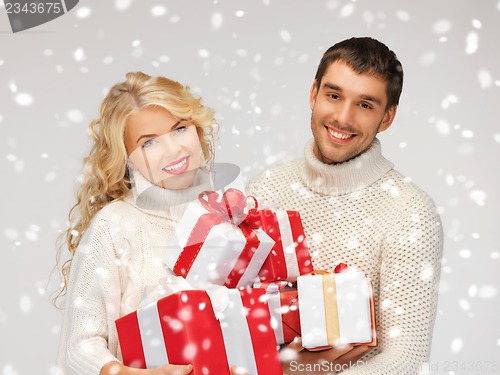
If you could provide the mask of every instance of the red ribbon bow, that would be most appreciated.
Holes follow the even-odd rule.
[[[257,200],[253,197],[256,206],[246,214],[244,211],[247,205],[247,197],[239,190],[231,188],[224,192],[221,199],[219,201],[219,194],[215,191],[204,191],[200,193],[198,199],[200,204],[209,212],[200,216],[192,230],[190,236],[187,241],[173,268],[174,273],[182,277],[186,277],[193,263],[201,249],[211,229],[216,225],[227,222],[239,227],[246,239],[246,243],[233,268],[228,276],[224,285],[230,288],[235,288],[244,273],[259,246],[260,241],[253,230],[259,228],[260,218],[257,209]]]
[[[257,200],[253,196],[249,196],[255,200],[255,208],[251,209],[247,215],[244,211],[247,205],[247,197],[239,190],[234,188],[230,188],[224,192],[221,200],[219,200],[219,194],[215,191],[204,191],[200,193],[198,199],[202,206],[208,211],[212,213],[218,213],[227,216],[227,220],[233,224],[238,225],[244,221],[246,217],[255,215],[257,208]],[[249,220],[253,222],[255,220]]]

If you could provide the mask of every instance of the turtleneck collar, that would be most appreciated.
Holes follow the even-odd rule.
[[[140,210],[156,216],[164,217],[179,221],[188,203],[196,200],[201,192],[205,190],[212,190],[212,186],[209,168],[203,168],[198,170],[193,182],[193,186],[183,189],[173,190],[165,189],[149,182],[138,170],[131,170],[131,174],[133,180],[132,193],[124,200],[133,205]]]
[[[314,140],[310,140],[307,144],[305,150],[305,165],[301,175],[305,184],[312,190],[317,193],[327,195],[341,195],[353,192],[364,188],[370,185],[386,173],[393,168],[393,164],[382,156],[380,142],[375,138],[370,148],[355,158],[343,163],[329,165],[322,162],[317,159],[313,152]]]
[[[200,193],[206,190],[222,190],[228,187],[234,187],[244,191],[244,186],[239,167],[233,164],[227,163],[216,163],[212,165],[200,168],[195,176],[192,186],[184,189],[173,190],[165,189],[149,182],[138,170],[130,170],[133,182],[131,192],[124,200],[144,212],[157,216],[168,218],[176,221],[180,220],[186,208],[189,203],[197,200]]]

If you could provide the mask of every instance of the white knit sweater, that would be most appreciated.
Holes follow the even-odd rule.
[[[254,179],[247,188],[247,193],[262,197],[270,207],[299,210],[301,214],[315,269],[333,270],[336,261],[341,261],[369,275],[374,285],[376,303],[379,346],[364,357],[365,362],[344,372],[351,374],[418,374],[422,364],[428,360],[437,303],[443,235],[440,219],[430,198],[407,179],[393,169],[393,165],[381,155],[380,143],[376,138],[371,148],[353,160],[338,165],[327,165],[319,161],[313,154],[313,140],[306,145],[305,158],[269,170]]]
[[[178,191],[169,191],[150,184],[143,177],[137,185],[141,187],[140,192],[131,193],[127,198],[109,204],[96,214],[77,249],[72,262],[65,305],[58,357],[58,363],[64,374],[87,375],[98,375],[105,364],[111,361],[121,361],[115,323],[116,319],[137,309],[141,301],[146,287],[157,285],[159,280],[172,272],[164,265],[165,249],[188,202],[195,199],[200,191],[211,188],[203,175],[197,181],[195,187]]]

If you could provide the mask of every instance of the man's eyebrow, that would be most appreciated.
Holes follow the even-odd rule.
[[[327,82],[323,84],[323,88],[339,91],[342,91],[342,88],[339,86],[332,83]]]
[[[366,101],[372,102],[378,105],[382,105],[382,104],[381,100],[376,97],[375,97],[368,95],[362,95],[361,98]]]

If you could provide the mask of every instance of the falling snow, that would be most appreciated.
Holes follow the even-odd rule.
[[[32,298],[27,295],[21,295],[19,302],[19,307],[22,313],[25,314],[29,313],[31,311],[32,307]]]
[[[491,87],[493,83],[493,79],[490,72],[489,71],[485,69],[481,69],[478,73],[478,80],[481,88],[483,88],[483,89]]]
[[[126,10],[131,6],[132,2],[132,0],[115,0],[114,5],[115,3],[115,6],[118,11],[122,11]]]
[[[459,356],[468,360],[491,356],[500,346],[500,332],[484,308],[498,310],[500,254],[493,225],[498,222],[498,175],[489,171],[500,156],[500,136],[495,104],[500,88],[497,40],[500,3],[465,5],[458,12],[452,0],[444,0],[445,11],[422,13],[416,4],[389,6],[362,1],[324,0],[316,9],[305,3],[292,8],[271,0],[264,0],[236,6],[217,0],[200,4],[196,12],[183,3],[171,3],[112,0],[108,7],[94,1],[81,3],[61,19],[19,35],[4,35],[0,65],[2,96],[0,127],[4,133],[1,157],[6,210],[10,215],[0,229],[0,240],[9,258],[2,269],[8,280],[21,280],[0,306],[0,326],[7,329],[7,338],[24,339],[27,351],[34,352],[30,345],[39,346],[38,367],[52,375],[63,374],[42,346],[55,348],[61,329],[59,319],[46,303],[38,305],[40,295],[45,300],[53,290],[46,284],[54,256],[55,238],[66,226],[66,215],[73,201],[73,182],[81,181],[80,162],[89,145],[84,128],[98,113],[98,104],[111,85],[129,69],[142,69],[152,74],[166,75],[187,83],[215,110],[222,130],[217,146],[219,161],[236,160],[248,179],[267,167],[303,155],[303,143],[310,137],[308,94],[320,54],[340,35],[375,35],[392,45],[405,66],[405,86],[397,117],[390,130],[380,135],[385,155],[429,193],[441,213],[445,238],[438,316],[432,349],[432,356],[447,361]],[[13,328],[23,319],[33,318],[35,310],[46,323],[29,341]],[[18,375],[30,372],[7,347],[0,366],[3,375]],[[466,328],[461,332],[446,329],[450,323],[487,332],[489,345],[476,348]],[[318,257],[317,245],[326,240],[320,232],[307,237],[314,256]],[[404,317],[405,309],[385,299],[381,307]],[[210,340],[205,340],[199,348],[187,346],[184,354],[192,358],[198,349],[210,350]],[[353,234],[347,246],[362,253],[361,238]],[[418,270],[420,278],[431,279],[434,270],[425,266]],[[383,186],[387,193],[398,196],[397,186]],[[399,327],[389,329],[390,338],[402,335]],[[282,350],[280,357],[294,359],[293,351]],[[416,214],[409,214],[414,223],[426,219]],[[417,241],[421,233],[411,233],[407,241]],[[98,269],[95,276],[107,277],[106,269]],[[82,306],[86,301],[74,300],[74,306]],[[170,322],[181,331],[180,321]]]
[[[151,8],[151,14],[155,17],[160,17],[165,15],[166,13],[167,15],[167,9],[165,6],[157,5]]]
[[[84,19],[90,16],[91,14],[91,9],[88,7],[81,7],[77,9],[76,14],[77,18]]]
[[[479,38],[477,33],[475,32],[471,32],[467,35],[466,42],[466,48],[465,50],[466,54],[473,54],[478,50]]]
[[[19,93],[15,95],[15,102],[19,105],[25,107],[32,105],[34,101],[33,97],[30,94],[26,93]]]
[[[223,23],[223,16],[220,12],[216,12],[212,15],[211,22],[214,29],[219,29],[222,27]]]
[[[459,352],[462,350],[463,344],[463,339],[458,337],[459,338],[455,338],[451,343],[451,351],[455,353]]]
[[[86,57],[83,49],[82,48],[78,48],[73,52],[73,56],[75,60],[75,61],[79,62],[83,61]]]
[[[433,31],[437,34],[444,34],[449,32],[452,26],[451,22],[448,20],[443,19],[436,22],[433,26]]]

